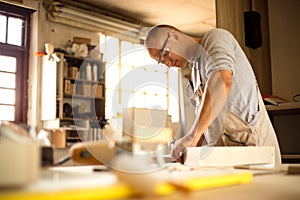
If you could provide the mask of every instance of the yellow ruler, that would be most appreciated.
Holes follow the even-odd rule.
[[[230,174],[202,177],[196,177],[183,180],[179,182],[177,181],[172,182],[172,184],[176,185],[179,187],[181,186],[184,190],[184,187],[187,191],[191,191],[200,190],[214,188],[222,187],[239,184],[244,184],[252,182],[253,176],[253,174],[249,172],[244,172],[242,173]]]

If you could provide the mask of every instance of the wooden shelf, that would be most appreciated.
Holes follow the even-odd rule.
[[[79,60],[83,62],[84,61],[95,63],[103,63],[103,62],[102,60],[98,60],[92,59],[88,57],[81,57],[65,54],[64,55],[65,58]]]
[[[79,57],[57,53],[61,61],[57,63],[56,72],[56,92],[54,93],[56,102],[56,109],[54,115],[57,119],[51,119],[43,122],[44,129],[55,130],[61,129],[65,134],[65,138],[66,144],[71,141],[75,143],[78,138],[72,138],[73,136],[77,137],[76,132],[88,136],[95,130],[100,129],[100,119],[105,119],[105,82],[103,73],[105,69],[105,62],[88,58]],[[91,65],[91,73],[93,73],[93,68],[97,74],[89,74],[89,70],[86,69],[87,64]],[[93,80],[87,79],[90,75],[93,77]],[[91,136],[86,138],[92,138]]]
[[[75,82],[81,82],[93,84],[103,84],[102,80],[101,82],[100,82],[92,80],[82,79],[75,78],[69,77],[64,77],[64,79],[69,80]]]
[[[101,100],[105,100],[105,98],[103,97],[99,98],[98,96],[97,98],[92,96],[87,96],[76,94],[68,95],[70,94],[64,94],[64,97],[67,98],[72,98],[87,99],[92,99]]]

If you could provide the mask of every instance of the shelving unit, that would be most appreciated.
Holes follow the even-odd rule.
[[[55,113],[56,119],[44,121],[44,128],[54,130],[59,129],[65,132],[66,146],[69,146],[77,142],[84,140],[84,141],[93,140],[101,138],[101,134],[102,132],[100,124],[102,120],[105,120],[105,82],[103,73],[105,68],[105,63],[101,61],[85,58],[76,57],[60,53],[56,53],[60,60],[57,64],[56,75],[57,75],[56,84],[56,109]]]

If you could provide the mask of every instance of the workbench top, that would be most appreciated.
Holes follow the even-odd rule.
[[[283,166],[280,170],[267,169],[267,170],[256,169],[256,170],[228,168],[188,168],[178,163],[174,163],[169,166],[166,175],[178,179],[179,187],[176,185],[168,185],[164,184],[160,185],[160,194],[156,194],[152,196],[137,194],[135,190],[131,185],[119,180],[118,176],[112,171],[103,166],[79,166],[53,167],[43,168],[41,171],[41,176],[40,180],[21,188],[4,188],[0,189],[0,199],[10,200],[11,199],[28,199],[33,200],[37,199],[50,200],[103,199],[129,199],[134,198],[183,199],[188,195],[189,199],[257,199],[270,199],[274,200],[279,199],[300,199],[300,175],[288,175],[283,169],[287,169],[287,165]],[[183,177],[190,178],[195,177],[194,181],[186,182],[187,188],[183,183]],[[146,176],[142,175],[145,179],[143,182],[150,182],[145,177],[152,177],[150,172]],[[157,175],[165,173],[163,170],[154,172]],[[216,178],[210,178],[217,174]],[[202,182],[202,186],[198,184]]]

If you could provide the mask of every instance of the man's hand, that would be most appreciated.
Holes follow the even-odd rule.
[[[181,157],[185,149],[185,146],[181,144],[183,143],[178,142],[181,140],[177,140],[174,145],[172,149],[171,150],[171,156],[177,160]]]
[[[171,156],[177,160],[178,161],[182,162],[182,155],[183,155],[186,148],[187,147],[191,146],[193,138],[194,137],[190,134],[187,134],[187,135],[175,141],[175,142],[172,149],[171,150]]]

